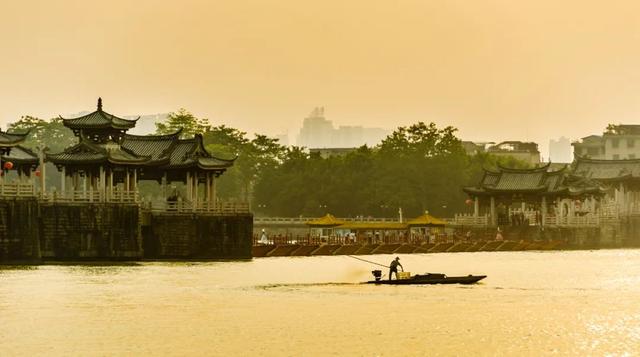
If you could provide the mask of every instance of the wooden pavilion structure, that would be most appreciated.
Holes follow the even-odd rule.
[[[603,200],[603,209],[608,211],[608,213],[618,215],[636,215],[640,214],[640,159],[609,160],[593,159],[581,157],[576,157],[572,170],[569,177],[575,181],[583,180],[587,179],[596,182],[603,187],[603,189],[606,194]]]
[[[559,170],[552,171],[549,164],[540,167],[529,169],[516,169],[499,167],[497,171],[485,170],[483,177],[477,186],[462,189],[473,199],[474,208],[473,217],[479,217],[481,208],[487,208],[490,225],[510,225],[514,216],[523,217],[522,221],[532,224],[544,225],[548,220],[550,207],[552,209],[554,219],[573,216],[577,214],[575,203],[579,202],[585,213],[595,213],[597,201],[604,192],[596,182],[583,178],[572,178],[566,171],[566,166]]]
[[[204,147],[202,135],[196,134],[193,138],[185,139],[180,138],[181,131],[166,135],[153,135],[143,136],[126,134],[128,130],[134,127],[137,121],[118,117],[103,110],[101,99],[99,97],[96,111],[80,117],[67,119],[63,118],[63,125],[71,129],[78,139],[78,143],[58,153],[46,153],[46,160],[55,164],[61,174],[61,188],[55,199],[78,201],[101,202],[139,202],[138,185],[139,180],[153,180],[162,184],[164,198],[168,209],[187,209],[195,211],[209,211],[217,209],[216,178],[233,165],[235,159],[230,160],[214,157]],[[166,186],[172,182],[182,182],[185,186],[185,194],[169,193]]]
[[[34,173],[39,164],[39,156],[29,149],[20,145],[25,141],[29,133],[28,131],[24,133],[12,133],[0,131],[0,167],[2,171],[0,178],[0,195],[21,196],[35,196],[36,192],[34,180]],[[11,171],[15,172],[17,177],[12,181],[8,176]]]

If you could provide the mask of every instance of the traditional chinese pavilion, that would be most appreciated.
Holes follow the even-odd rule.
[[[78,138],[78,143],[58,153],[47,153],[46,160],[55,164],[62,176],[62,183],[59,198],[71,200],[115,202],[137,202],[139,198],[138,193],[138,181],[143,180],[152,180],[162,183],[165,196],[169,203],[187,205],[194,209],[213,209],[216,201],[216,178],[233,165],[234,161],[215,157],[204,148],[202,135],[196,134],[193,138],[180,139],[180,131],[172,134],[143,136],[126,134],[127,131],[135,126],[137,120],[130,120],[115,116],[103,110],[102,100],[98,99],[97,110],[89,114],[75,118],[62,118],[63,125],[71,129]],[[180,182],[185,185],[185,194],[181,196],[167,191],[167,183]]]
[[[605,201],[609,209],[615,209],[618,214],[640,214],[640,159],[610,160],[592,159],[581,157],[576,157],[571,175],[572,178],[586,178],[597,182],[605,188],[607,193]]]
[[[39,163],[38,157],[34,152],[27,148],[20,145],[26,140],[29,132],[21,133],[12,133],[0,131],[0,163],[3,173],[0,177],[0,194],[16,196],[27,195],[35,195],[35,189],[32,173],[36,170]],[[16,179],[12,180],[6,175],[11,169],[17,173]]]
[[[580,208],[590,212],[595,212],[596,200],[602,193],[601,188],[595,183],[582,177],[568,177],[566,167],[555,171],[550,170],[550,164],[530,169],[514,169],[499,167],[497,171],[486,170],[481,181],[477,186],[464,188],[465,192],[473,199],[475,218],[480,214],[481,207],[488,207],[488,214],[491,224],[508,224],[514,213],[525,215],[528,222],[533,223],[544,224],[549,213],[550,205],[553,205],[554,216],[575,215],[575,202],[580,201]]]

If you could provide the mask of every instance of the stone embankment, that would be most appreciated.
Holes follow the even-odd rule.
[[[251,214],[219,215],[184,214],[176,212],[159,212],[145,211],[138,204],[102,203],[52,203],[29,199],[12,200],[0,199],[0,264],[22,262],[102,260],[179,259],[251,259],[251,235],[253,218]]]
[[[406,243],[384,244],[324,244],[316,245],[294,244],[272,245],[255,245],[252,250],[253,257],[308,256],[351,255],[394,254],[461,252],[498,251],[519,251],[542,250],[559,250],[571,248],[563,241],[476,241],[478,242],[436,243],[410,244]]]

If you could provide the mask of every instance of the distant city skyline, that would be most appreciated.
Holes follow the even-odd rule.
[[[380,143],[392,131],[382,128],[374,128],[359,126],[352,126],[342,125],[335,127],[332,120],[328,120],[325,116],[324,107],[316,107],[304,120],[296,140],[298,146],[310,148],[347,148],[358,147],[363,145],[374,146]]]

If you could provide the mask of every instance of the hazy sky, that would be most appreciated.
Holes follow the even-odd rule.
[[[45,117],[94,109],[97,96],[103,96],[106,110],[119,115],[167,112],[184,107],[201,116],[246,130],[273,134],[288,131],[293,140],[303,118],[316,106],[325,106],[327,117],[337,124],[356,124],[392,128],[421,120],[456,126],[465,140],[529,139],[540,142],[545,149],[549,139],[563,135],[573,138],[601,132],[608,122],[638,123],[640,118],[640,1],[449,0],[431,1],[326,0],[309,2],[299,0],[159,1],[130,0],[24,1],[0,0],[0,121],[3,125],[26,114]]]

